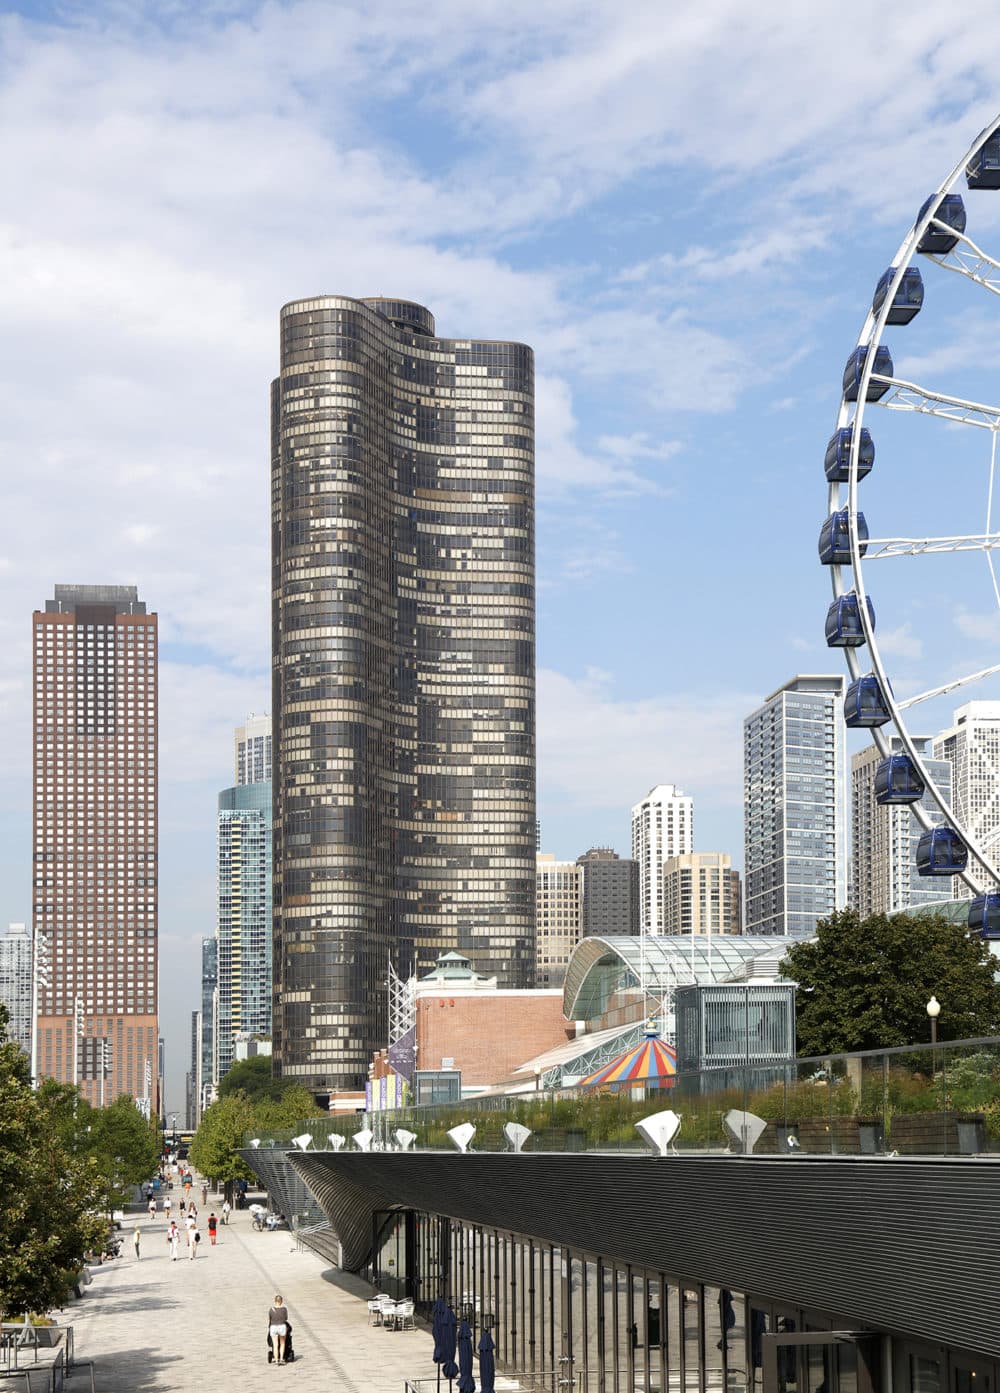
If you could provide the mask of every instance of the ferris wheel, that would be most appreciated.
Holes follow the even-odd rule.
[[[1000,838],[977,839],[961,821],[926,767],[921,741],[913,738],[905,722],[909,708],[1000,671],[1000,662],[905,700],[896,700],[877,642],[875,607],[866,585],[862,562],[897,557],[982,551],[999,608],[1000,590],[993,553],[1000,548],[1000,534],[993,521],[1000,406],[974,402],[896,377],[890,345],[882,342],[886,327],[908,325],[924,306],[924,285],[915,258],[964,277],[990,294],[1000,295],[1000,264],[966,235],[967,215],[963,197],[953,190],[963,177],[968,190],[1000,189],[1000,115],[977,138],[937,191],[925,200],[890,265],[876,285],[871,307],[845,367],[837,427],[827,446],[824,465],[828,486],[828,514],[819,538],[820,561],[830,568],[834,597],[825,621],[827,645],[843,649],[850,676],[845,702],[846,727],[869,730],[882,758],[875,775],[875,800],[883,806],[909,805],[923,830],[916,852],[917,870],[921,876],[959,876],[972,891],[968,926],[988,937],[1000,937]],[[982,432],[989,464],[985,528],[979,535],[873,538],[860,503],[863,482],[875,466],[875,429],[868,406],[931,417]],[[941,816],[933,819],[922,802],[927,794]]]

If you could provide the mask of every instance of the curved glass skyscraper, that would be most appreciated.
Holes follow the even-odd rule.
[[[385,1045],[386,979],[390,957],[400,974],[430,969],[442,949],[457,948],[508,986],[533,984],[535,812],[533,448],[533,354],[521,343],[437,339],[431,313],[412,302],[328,296],[286,304],[281,315],[281,374],[272,387],[274,850],[274,1054],[276,1071],[318,1091],[361,1086],[373,1050]]]

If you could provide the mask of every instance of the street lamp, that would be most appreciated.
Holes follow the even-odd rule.
[[[937,1019],[940,1013],[941,1005],[933,994],[925,1007],[930,1021],[932,1056],[932,1074],[936,1072]]]
[[[535,1087],[536,1092],[540,1090],[541,1084],[541,1078],[542,1072],[541,1067],[536,1065],[534,1069]]]

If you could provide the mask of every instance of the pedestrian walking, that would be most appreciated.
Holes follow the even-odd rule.
[[[155,1197],[150,1197],[147,1208],[150,1220],[155,1219],[157,1212],[157,1203]]]
[[[202,1204],[203,1206],[207,1205],[208,1195],[208,1188],[207,1184],[202,1184]]]
[[[275,1365],[279,1365],[284,1361],[286,1340],[289,1318],[289,1314],[280,1294],[276,1294],[268,1315],[269,1331],[272,1339]]]
[[[201,1238],[200,1232],[195,1225],[189,1233],[189,1257],[191,1261],[196,1258]]]
[[[169,1195],[165,1197],[164,1204],[164,1213],[167,1220],[170,1220],[172,1206],[172,1202]]]
[[[136,1259],[140,1259],[141,1230],[139,1224],[136,1224],[134,1228],[133,1241]]]
[[[183,1193],[179,1203],[179,1211],[182,1217],[185,1215],[186,1206],[186,1202]]]
[[[228,1226],[229,1222],[229,1218],[231,1211],[231,1207],[227,1199],[225,1200],[222,1207],[222,1221],[224,1225]]]
[[[197,1219],[198,1210],[196,1205],[192,1199],[188,1205],[188,1213]]]
[[[178,1255],[179,1235],[179,1231],[175,1222],[173,1222],[168,1226],[167,1237],[167,1241],[170,1255],[172,1260],[176,1262]]]
[[[216,1246],[217,1227],[218,1221],[214,1211],[210,1215],[207,1222],[211,1246]]]

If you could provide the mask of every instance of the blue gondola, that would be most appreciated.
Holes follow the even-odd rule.
[[[889,806],[919,802],[925,791],[925,785],[911,758],[905,754],[892,754],[878,765],[875,777],[875,800],[880,805]]]
[[[970,930],[978,933],[985,939],[1000,939],[1000,894],[993,893],[976,896],[970,903],[967,923]]]
[[[830,515],[823,524],[819,539],[819,554],[822,565],[847,565],[851,563],[851,556],[848,521],[848,509],[843,509]],[[864,514],[860,512],[857,515],[857,526],[860,545],[860,556],[865,556],[867,549],[866,544],[869,534]]]
[[[827,482],[845,483],[849,481],[850,456],[853,434],[853,426],[836,430],[827,445],[824,463]],[[875,450],[871,435],[867,428],[861,427],[858,451],[858,481],[867,476],[874,464]]]
[[[951,251],[957,244],[959,237],[943,229],[952,228],[956,234],[964,232],[966,227],[966,212],[962,198],[958,195],[949,194],[942,199],[935,215],[936,223],[944,224],[944,228],[932,224],[928,227],[918,243],[916,250],[921,253],[942,254]],[[922,220],[937,196],[933,195],[923,203],[917,216],[918,223]]]
[[[851,729],[865,729],[879,727],[887,723],[891,717],[879,680],[874,674],[868,674],[857,679],[849,685],[845,698],[844,709],[845,725]]]
[[[966,179],[969,189],[1000,189],[1000,134],[995,134],[989,138],[968,164],[966,168]]]
[[[859,347],[851,354],[845,366],[843,376],[843,389],[845,400],[857,402],[861,379],[868,351],[867,347]],[[889,349],[883,345],[876,347],[872,373],[882,377],[891,378],[893,374],[893,365]],[[889,389],[890,384],[869,379],[866,401],[878,401]]]
[[[828,609],[825,628],[827,647],[857,647],[863,645],[865,640],[861,625],[859,604],[857,595],[852,592],[836,598]],[[875,614],[870,597],[865,597],[871,628],[875,628]]]
[[[965,870],[968,860],[968,850],[961,838],[950,827],[937,827],[923,833],[919,840],[916,855],[917,871],[922,876],[945,876],[957,874]]]
[[[892,304],[885,322],[890,325],[904,325],[909,323],[921,309],[924,298],[924,290],[922,278],[918,269],[910,267],[904,271],[894,294]],[[896,272],[896,268],[890,267],[883,274],[877,285],[872,304],[873,314],[878,315],[884,303],[890,284]]]

